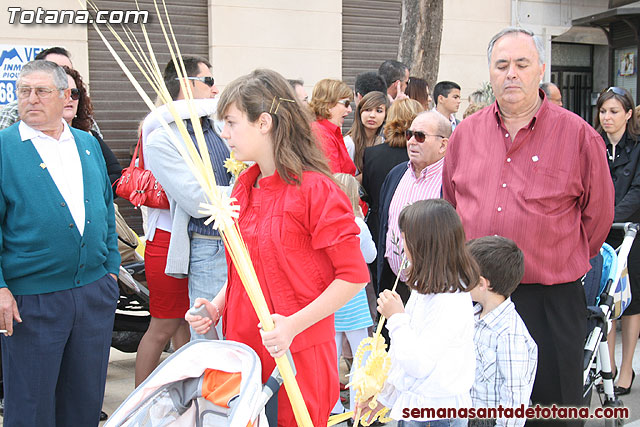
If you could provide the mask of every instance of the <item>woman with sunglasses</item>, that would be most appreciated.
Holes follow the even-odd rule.
[[[71,90],[71,96],[69,101],[65,106],[63,112],[63,117],[69,126],[91,133],[99,142],[103,156],[105,160],[108,174],[112,185],[122,175],[122,168],[114,154],[103,140],[99,134],[92,129],[93,119],[93,107],[80,74],[74,69],[63,66],[67,74],[69,86]],[[116,197],[114,186],[114,198]]]
[[[353,124],[351,128],[344,139],[345,144],[352,160],[354,161],[357,171],[356,179],[361,183],[362,182],[363,156],[366,148],[383,143],[382,132],[383,126],[390,103],[386,94],[381,92],[373,91],[364,96],[357,106]]]
[[[316,116],[316,120],[311,125],[328,161],[332,173],[346,173],[355,176],[356,168],[346,148],[341,129],[344,123],[344,119],[352,112],[351,104],[353,100],[352,92],[348,85],[339,80],[323,79],[317,83],[314,87],[309,105]]]
[[[640,222],[640,145],[637,140],[640,132],[633,99],[627,90],[617,87],[611,87],[600,95],[596,104],[598,113],[595,118],[595,129],[600,132],[606,145],[609,166],[615,189],[615,211],[614,222]],[[640,239],[636,239],[632,247],[628,259],[629,276],[632,295],[632,300],[622,316],[622,361],[619,372],[615,394],[620,395],[629,394],[635,374],[632,368],[632,361],[640,330]],[[611,366],[615,367],[615,342],[616,329],[614,321],[608,338]],[[606,242],[616,248],[622,242],[623,234],[622,230],[611,230]]]

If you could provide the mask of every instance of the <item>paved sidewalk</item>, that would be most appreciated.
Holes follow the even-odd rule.
[[[134,388],[134,379],[135,353],[130,354],[121,352],[112,348],[107,379],[107,383],[103,408],[108,414],[112,414],[116,409]],[[640,427],[640,383],[636,383],[632,389],[630,394],[622,397],[625,407],[630,408],[630,418],[626,424],[630,427]],[[633,365],[635,371],[640,375],[640,349],[636,349]],[[619,363],[621,359],[621,352],[620,333],[617,334],[616,355],[616,359]],[[604,425],[604,420],[590,420],[586,423],[586,427],[598,427]],[[600,406],[598,399],[597,393],[594,393],[591,407],[594,408]],[[396,422],[386,424],[388,426],[395,426]],[[168,357],[168,354],[164,353],[163,358]],[[346,422],[339,425],[346,426]]]
[[[111,350],[103,410],[111,415],[123,401],[134,389],[134,383],[135,353],[124,353],[112,348]],[[622,398],[624,405],[630,409],[630,417],[626,425],[630,427],[640,427],[640,383],[636,383],[630,394]],[[635,371],[640,375],[640,350],[636,350],[633,365]],[[590,420],[586,423],[586,427],[597,427],[605,425],[603,420]],[[619,340],[620,334],[618,334],[618,341],[616,347],[616,351],[617,361],[621,360],[621,346]],[[597,394],[594,394],[591,407],[595,408],[599,406]],[[396,426],[395,421],[386,425],[389,426]],[[167,353],[163,353],[163,359],[169,356]],[[346,422],[339,425],[345,426]]]

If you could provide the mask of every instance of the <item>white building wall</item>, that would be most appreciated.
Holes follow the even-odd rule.
[[[457,117],[461,119],[468,104],[467,99],[470,93],[480,88],[483,82],[488,82],[489,78],[486,51],[487,45],[492,36],[505,27],[509,26],[511,21],[511,9],[510,0],[444,0],[444,16],[438,80],[448,80],[456,82],[461,86],[462,102]]]
[[[214,74],[221,88],[235,78],[260,67],[274,69],[288,78],[302,78],[309,93],[316,82],[323,78],[341,78],[342,70],[342,0],[304,1],[284,0],[210,0],[210,33],[211,57],[214,68]]]
[[[86,25],[80,24],[35,24],[23,25],[18,23],[10,24],[10,14],[7,7],[19,7],[25,10],[36,10],[40,7],[46,10],[77,10],[81,8],[77,0],[20,0],[22,1],[4,2],[0,10],[0,44],[7,45],[42,47],[61,46],[70,51],[74,66],[81,74],[86,81],[89,77],[87,31]]]
[[[341,78],[342,12],[342,0],[324,0],[320,2],[313,2],[290,0],[209,0],[210,54],[216,79],[221,89],[233,79],[258,67],[272,68],[289,78],[303,78],[309,91],[318,80],[326,77]],[[9,13],[6,7],[0,9],[0,44],[22,46],[46,47],[57,45],[67,48],[71,52],[74,66],[85,77],[85,81],[89,80],[87,29],[86,25],[32,25],[9,24]],[[39,7],[49,10],[78,9],[79,5],[76,0],[20,0],[14,5],[26,9],[35,10]]]

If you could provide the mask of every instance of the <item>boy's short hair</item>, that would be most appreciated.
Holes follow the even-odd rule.
[[[517,245],[511,240],[507,238],[499,236],[488,236],[470,240],[467,244],[470,252],[477,262],[481,271],[481,275],[489,281],[491,291],[507,298],[513,293],[521,281],[524,274],[524,257],[523,253]]]
[[[450,92],[454,89],[461,90],[461,87],[457,83],[450,81],[440,81],[435,85],[434,89],[433,98],[436,105],[438,104],[438,99],[441,94],[444,98],[448,97]]]

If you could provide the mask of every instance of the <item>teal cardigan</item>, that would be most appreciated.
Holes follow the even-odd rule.
[[[81,237],[68,207],[31,140],[21,141],[17,123],[0,132],[0,287],[7,287],[15,295],[33,295],[65,290],[86,285],[99,279],[108,273],[118,274],[120,261],[118,250],[112,192],[100,146],[94,137],[85,132],[71,128],[81,160],[84,187],[85,213],[84,233]]]

